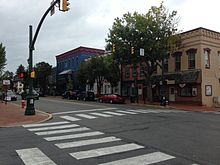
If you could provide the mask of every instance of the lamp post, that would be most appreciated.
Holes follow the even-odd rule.
[[[36,41],[38,35],[41,27],[45,19],[49,12],[54,12],[54,6],[58,3],[60,12],[61,11],[65,11],[64,12],[69,10],[69,4],[68,0],[63,0],[62,8],[60,5],[60,0],[56,0],[54,1],[53,1],[42,17],[37,27],[36,31],[34,35],[34,37],[32,37],[33,35],[33,29],[31,24],[29,27],[29,51],[28,66],[29,64],[28,71],[28,76],[29,90],[27,96],[27,105],[25,111],[25,115],[35,115],[34,99],[33,92],[33,78],[35,78],[31,76],[32,71],[33,67],[33,55],[34,45]]]

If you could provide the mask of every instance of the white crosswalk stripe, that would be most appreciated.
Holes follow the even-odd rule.
[[[95,112],[90,114],[102,117],[112,117],[112,115],[105,114],[101,113],[95,113]]]
[[[86,127],[83,127],[79,128],[67,129],[61,130],[49,131],[39,132],[35,132],[36,135],[42,135],[40,136],[45,135],[50,135],[54,134],[67,133],[75,132],[84,131],[90,130],[90,129]]]
[[[121,116],[122,116],[127,114],[117,113],[118,112],[105,111],[106,112],[102,112],[104,113],[112,115]]]
[[[88,119],[95,119],[97,117],[85,114],[76,114],[76,116],[82,117]]]
[[[80,126],[76,124],[70,124],[68,125],[55,126],[49,127],[45,127],[37,128],[27,129],[30,131],[38,131],[53,130],[57,129],[72,128]]]
[[[125,159],[115,161],[101,164],[98,165],[148,165],[161,162],[164,161],[172,159],[176,158],[175,157],[159,152],[155,152],[153,153],[147,154],[135,157],[133,157]]]
[[[112,137],[106,137],[97,139],[93,139],[78,141],[64,143],[54,144],[58,147],[62,149],[67,148],[79,147],[84,146],[95,144],[106,143],[111,142],[120,141],[121,139],[111,136]]]
[[[36,127],[47,126],[58,125],[63,124],[67,124],[71,122],[63,121],[61,122],[56,122],[46,123],[32,124],[23,125],[24,128]]]
[[[71,116],[60,116],[60,118],[68,120],[73,122],[81,120],[81,119],[76,118]]]
[[[107,155],[119,153],[135,150],[144,148],[145,147],[132,143],[131,144],[127,144],[121,145],[110,147],[100,148],[92,150],[83,151],[72,153],[70,153],[70,155],[79,160],[80,159],[84,159],[89,158],[102,156]]]
[[[56,165],[50,158],[45,155],[42,151],[37,148],[27,148],[29,149],[24,149],[16,150],[16,151],[18,154],[20,158],[21,158],[25,165]]]
[[[125,110],[120,110],[116,111],[116,112],[128,114],[139,114],[137,112],[133,112]]]

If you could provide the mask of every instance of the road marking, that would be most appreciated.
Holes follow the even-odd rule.
[[[59,129],[70,128],[77,127],[80,125],[74,124],[71,124],[67,125],[55,126],[49,127],[45,127],[37,128],[27,129],[30,131],[39,131],[52,130]]]
[[[79,147],[84,146],[96,144],[106,143],[111,142],[119,141],[122,139],[118,138],[111,136],[112,137],[107,137],[95,139],[83,140],[79,141],[69,142],[56,144],[54,144],[58,147],[62,149],[67,148]]]
[[[53,115],[57,115],[68,114],[75,113],[90,112],[97,111],[110,110],[119,109],[117,108],[101,108],[99,109],[94,109],[80,110],[71,111],[61,112],[53,113]]]
[[[102,113],[106,113],[112,115],[120,116],[127,115],[125,114],[115,112],[107,111]]]
[[[88,119],[93,119],[97,118],[97,117],[85,114],[76,114],[76,116],[82,117]]]
[[[45,123],[37,124],[33,124],[21,125],[26,128],[32,127],[36,127],[47,126],[58,125],[63,124],[67,124],[71,122],[64,121],[62,122],[57,122]]]
[[[41,165],[39,164],[44,165],[42,164],[49,165],[56,165],[50,158],[45,155],[42,151],[37,148],[28,148],[30,149],[26,149],[16,150],[16,151],[18,154],[20,158],[21,158],[25,165]]]
[[[128,114],[139,114],[137,113],[124,110],[118,110],[120,111],[115,111],[118,112]]]
[[[67,120],[72,121],[72,122],[82,120],[71,116],[61,116],[59,117]]]
[[[81,128],[68,129],[62,130],[51,131],[37,132],[34,134],[38,135],[49,135],[54,134],[65,133],[76,132],[90,130],[89,128],[83,127]]]
[[[101,113],[92,113],[90,114],[95,115],[103,117],[112,117],[112,115],[109,115]]]
[[[153,153],[147,154],[135,157],[133,157],[125,159],[115,161],[101,164],[98,165],[148,165],[161,162],[164,161],[172,159],[176,158],[175,157],[159,152],[155,152]]]
[[[92,136],[103,135],[104,133],[97,131],[93,132],[83,133],[68,135],[57,136],[44,138],[45,140],[50,141],[63,140],[68,139],[72,139],[84,137],[88,137]]]
[[[84,159],[89,158],[102,156],[107,155],[118,153],[120,153],[128,151],[140,149],[144,148],[145,147],[132,143],[131,144],[127,144],[121,145],[110,147],[100,148],[92,150],[82,151],[80,152],[70,153],[70,155],[79,160],[80,159]]]

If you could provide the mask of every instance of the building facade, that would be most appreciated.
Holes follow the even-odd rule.
[[[166,96],[170,102],[185,103],[193,104],[204,105],[211,107],[214,103],[213,102],[214,98],[220,96],[220,33],[208,29],[202,28],[198,28],[182,33],[181,32],[182,44],[179,50],[170,55],[169,58],[164,60],[164,75],[162,79],[162,73],[161,68],[157,68],[156,72],[152,77],[152,83],[153,97],[155,100],[159,99],[162,94]],[[132,68],[132,66],[127,66],[123,68],[122,95],[127,96],[138,95],[139,101],[143,101],[146,97],[147,89],[145,85],[143,71],[140,63],[136,73]]]
[[[100,49],[99,49],[84,47],[83,48],[82,46],[77,48],[61,54],[56,56],[57,68],[57,74],[56,89],[59,94],[63,93],[66,90],[68,81],[71,79],[73,82],[73,88],[82,90],[84,90],[79,88],[85,88],[78,84],[77,81],[77,73],[80,67],[81,63],[85,61],[85,60],[94,56],[98,56],[104,54],[104,50]]]

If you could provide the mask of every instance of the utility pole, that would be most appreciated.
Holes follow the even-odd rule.
[[[33,52],[35,43],[41,27],[43,23],[43,22],[48,14],[50,12],[54,10],[54,7],[57,3],[59,7],[59,10],[65,12],[69,10],[70,9],[69,7],[70,3],[68,1],[70,0],[62,0],[62,4],[60,6],[60,0],[54,0],[56,1],[52,1],[50,6],[46,11],[42,17],[37,27],[36,31],[34,35],[34,37],[32,37],[33,35],[33,30],[32,25],[29,25],[29,50],[28,67],[28,78],[29,90],[26,98],[27,100],[27,105],[25,111],[25,115],[35,115],[34,99],[33,92],[33,78],[34,78],[31,73],[32,73],[33,67]]]

